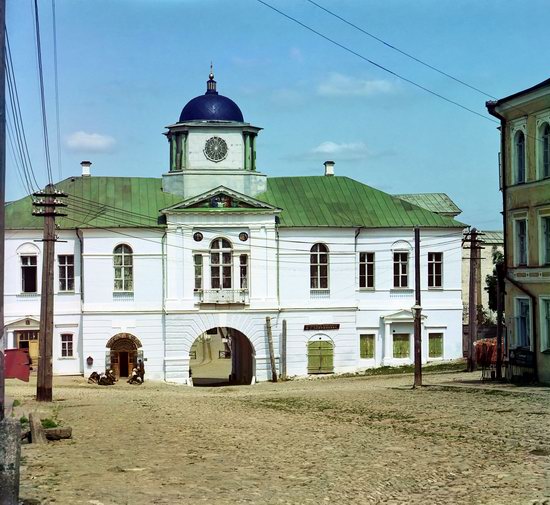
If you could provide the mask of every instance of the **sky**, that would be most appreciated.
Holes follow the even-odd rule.
[[[547,0],[530,0],[520,9],[514,0],[315,0],[319,4],[390,44],[484,92],[477,92],[421,65],[333,17],[306,0],[264,0],[275,7],[371,61],[480,114],[476,115],[422,90],[318,36],[254,0],[55,0],[59,95],[59,126],[56,117],[52,0],[38,0],[48,129],[54,181],[81,174],[80,160],[92,160],[92,175],[159,177],[168,170],[169,146],[163,134],[165,126],[176,122],[185,103],[204,92],[212,60],[219,93],[232,98],[243,111],[245,121],[263,128],[257,143],[258,169],[269,176],[323,175],[323,161],[334,159],[336,175],[347,176],[389,193],[446,192],[463,211],[459,220],[485,230],[502,229],[501,198],[498,187],[499,124],[486,112],[485,100],[507,96],[550,77],[547,54],[547,29],[550,17]],[[7,26],[25,131],[33,167],[40,185],[47,183],[32,0],[7,0]],[[10,148],[7,152],[7,200],[25,196]]]

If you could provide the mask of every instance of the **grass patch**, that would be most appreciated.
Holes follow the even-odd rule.
[[[41,423],[43,428],[46,429],[51,428],[55,428],[59,426],[59,425],[54,419],[48,418],[44,418],[46,419],[41,419]]]
[[[29,420],[26,416],[22,416],[19,421],[20,421],[21,426],[23,427],[29,424]]]
[[[14,408],[19,406],[21,405],[21,401],[17,399],[16,398],[13,402],[13,406]]]

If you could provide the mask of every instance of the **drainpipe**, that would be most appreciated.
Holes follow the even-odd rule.
[[[537,317],[537,298],[532,293],[519,282],[509,276],[508,269],[507,242],[507,232],[506,223],[507,219],[506,180],[506,146],[505,142],[506,128],[506,118],[496,111],[497,102],[487,101],[486,105],[489,113],[500,120],[501,143],[500,150],[501,179],[503,202],[503,232],[504,241],[503,245],[504,253],[504,279],[509,282],[529,297],[532,303],[533,325],[533,336],[534,364],[533,369],[535,377],[538,381],[538,364],[537,360],[538,340],[536,319]]]
[[[276,242],[276,270],[277,280],[276,284],[277,300],[277,304],[280,312],[280,268],[279,259],[280,251],[279,246],[280,248],[279,230],[277,224],[275,224]]]
[[[354,264],[357,264],[357,241],[359,234],[360,236],[361,230],[365,227],[363,226],[358,226],[355,233],[354,244]],[[358,285],[357,278],[355,278],[356,282],[356,286]],[[358,273],[354,274],[357,275],[357,274]]]
[[[161,305],[162,309],[161,313],[162,321],[163,352],[163,371],[164,379],[166,382],[166,309],[165,305],[166,293],[166,272],[165,249],[165,245],[167,234],[166,229],[161,239],[161,250],[162,272],[162,276]]]

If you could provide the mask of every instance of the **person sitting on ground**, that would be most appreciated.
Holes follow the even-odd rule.
[[[95,372],[92,372],[88,379],[88,383],[93,384],[98,384],[99,382],[100,377],[98,373],[94,371]]]
[[[127,382],[130,384],[142,384],[142,381],[138,373],[138,370],[135,368],[133,368],[130,377],[129,377]]]

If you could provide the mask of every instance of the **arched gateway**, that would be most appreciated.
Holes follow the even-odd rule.
[[[208,330],[196,338],[190,350],[190,375],[194,386],[248,385],[252,383],[255,375],[255,351],[249,339],[242,333],[236,329],[225,327],[217,327]]]
[[[119,333],[111,338],[106,345],[108,349],[106,359],[106,369],[112,369],[117,379],[121,377],[129,377],[133,368],[137,366],[138,359],[143,359],[142,353],[141,349],[142,345],[139,339],[133,335],[128,333]]]

